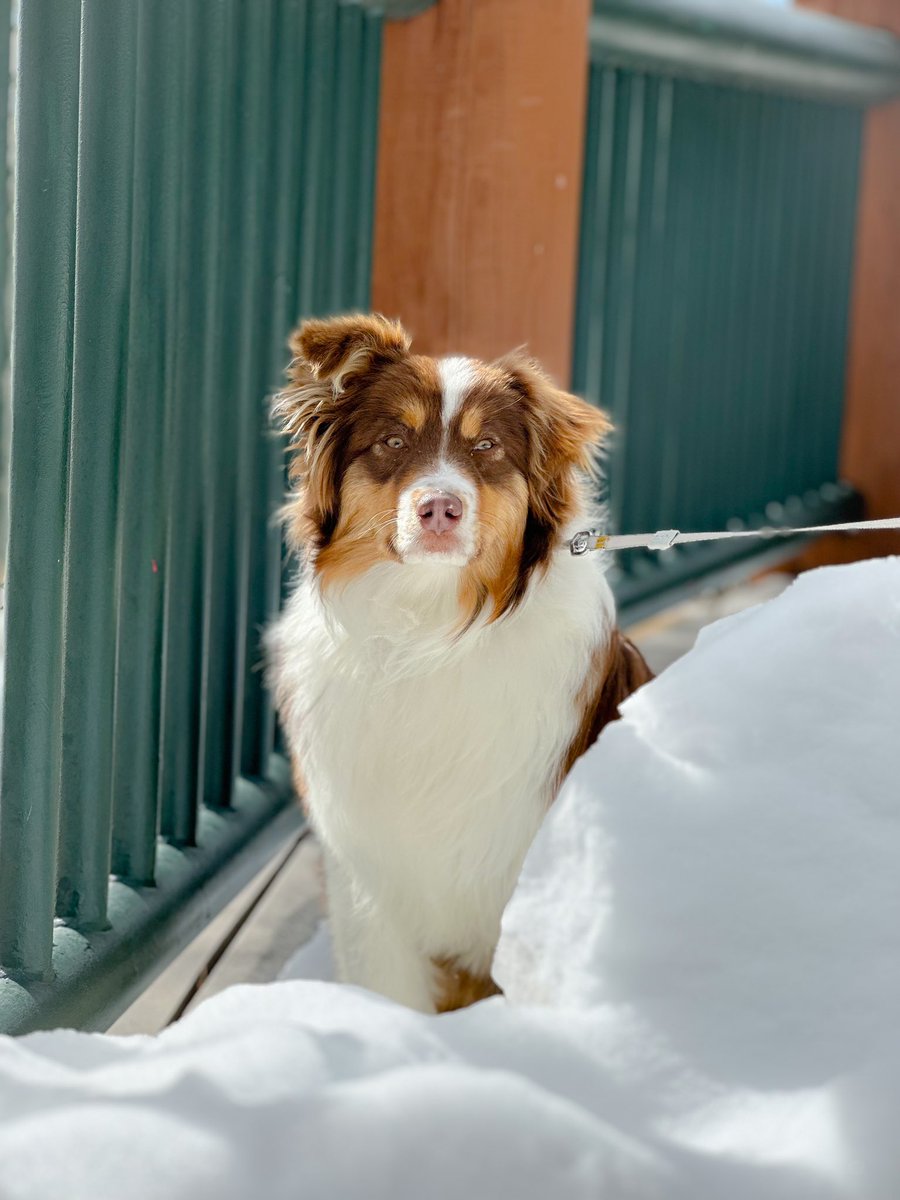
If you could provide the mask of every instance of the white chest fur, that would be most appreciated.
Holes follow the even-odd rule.
[[[457,618],[454,567],[386,564],[364,576],[327,604],[309,579],[302,580],[269,636],[271,675],[292,753],[298,758],[308,789],[307,801],[317,833],[353,894],[341,902],[389,926],[420,955],[454,956],[474,970],[487,971],[502,913],[529,845],[548,804],[560,759],[580,723],[576,700],[596,645],[607,637],[612,624],[612,600],[598,563],[557,555],[545,577],[534,582],[521,607],[495,625],[482,625],[455,639],[451,631]]]

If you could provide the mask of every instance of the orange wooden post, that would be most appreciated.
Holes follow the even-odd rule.
[[[588,58],[588,0],[443,0],[422,15],[388,25],[384,41],[373,277],[373,308],[402,319],[415,337],[415,347],[425,353],[461,352],[491,358],[525,342],[561,384],[570,379]]]
[[[900,101],[870,110],[865,128],[849,353],[846,408],[841,454],[841,473],[865,495],[869,517],[900,516]],[[885,533],[826,540],[804,556],[804,565],[848,561],[878,554],[900,553],[900,536]],[[806,7],[900,33],[900,4],[895,0],[799,0]]]

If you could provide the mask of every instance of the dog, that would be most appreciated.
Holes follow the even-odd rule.
[[[498,991],[489,975],[502,915],[533,837],[568,770],[618,712],[617,704],[652,675],[637,649],[618,631],[602,555],[573,558],[565,540],[591,521],[591,476],[598,448],[611,426],[602,411],[561,390],[521,351],[488,364],[463,357],[428,358],[411,353],[411,339],[400,324],[375,314],[306,321],[292,336],[288,387],[274,400],[274,417],[289,439],[293,491],[284,510],[288,541],[303,560],[299,578],[283,612],[267,632],[268,676],[286,737],[298,788],[322,846],[337,977],[426,1012],[448,1011]]]

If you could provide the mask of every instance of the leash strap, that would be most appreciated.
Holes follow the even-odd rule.
[[[651,534],[617,535],[608,535],[596,530],[585,530],[577,532],[568,543],[572,555],[578,556],[590,551],[644,548],[658,551],[667,549],[674,545],[745,537],[774,538],[806,533],[817,534],[893,529],[900,530],[900,517],[840,523],[820,526],[784,528],[780,527],[762,527],[757,529],[708,532],[683,532],[673,529],[657,531]]]

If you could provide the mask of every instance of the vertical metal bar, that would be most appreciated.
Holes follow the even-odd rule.
[[[247,101],[244,107],[244,188],[239,205],[245,226],[241,241],[241,305],[238,334],[240,349],[237,379],[239,410],[234,521],[236,548],[235,576],[234,651],[232,724],[229,729],[229,774],[233,778],[241,772],[242,739],[247,683],[251,581],[254,529],[253,512],[257,491],[258,443],[268,435],[268,418],[263,403],[269,373],[269,325],[272,319],[270,294],[278,264],[275,259],[276,227],[270,216],[276,205],[274,157],[289,55],[293,61],[293,47],[282,46],[282,5],[276,0],[265,5],[251,31],[253,35],[247,49]]]
[[[359,133],[359,112],[349,128],[342,128],[338,122],[341,93],[353,87],[340,73],[340,39],[347,14],[347,6],[328,0],[323,0],[317,28],[316,53],[320,85],[318,90],[319,110],[317,135],[322,139],[315,149],[315,188],[317,195],[317,212],[314,225],[310,225],[315,231],[311,264],[313,271],[314,311],[327,312],[343,307],[344,300],[335,293],[334,262],[328,251],[336,239],[345,236],[346,228],[337,224],[339,148],[343,140],[355,143]],[[313,150],[316,138],[309,145]]]
[[[758,473],[760,449],[757,443],[765,364],[761,346],[769,303],[768,283],[764,269],[771,232],[769,225],[770,153],[767,97],[748,95],[744,100],[752,130],[751,149],[744,184],[748,191],[748,264],[742,284],[741,307],[741,333],[743,369],[738,378],[736,400],[735,437],[741,449],[736,471],[736,487],[742,517],[748,517],[758,503],[759,485]]]
[[[825,480],[820,471],[818,448],[823,399],[828,386],[826,365],[828,353],[826,346],[828,311],[834,307],[838,298],[830,293],[834,283],[830,270],[833,249],[827,228],[833,181],[828,176],[828,161],[836,152],[836,109],[817,110],[818,119],[808,134],[812,152],[806,183],[805,215],[811,234],[809,273],[807,278],[806,313],[808,325],[808,351],[804,403],[804,427],[796,448],[795,467],[800,492],[814,492]]]
[[[177,300],[174,373],[168,418],[167,457],[169,463],[166,560],[165,568],[164,631],[160,764],[160,832],[178,844],[193,844],[196,833],[198,782],[202,623],[203,542],[202,514],[203,488],[202,450],[204,430],[202,405],[208,254],[213,251],[207,229],[209,193],[213,185],[215,148],[210,142],[214,65],[221,56],[224,29],[221,5],[212,7],[203,0],[182,0],[184,55],[184,106],[180,128],[181,178],[191,184],[181,188],[178,272],[175,287]]]
[[[366,136],[360,101],[362,94],[361,52],[364,14],[361,8],[344,4],[337,8],[338,18],[334,91],[332,144],[334,148],[333,201],[323,206],[330,215],[332,233],[319,242],[321,256],[330,276],[322,302],[327,310],[336,311],[353,302],[353,270],[358,252],[357,241],[358,224],[354,213],[359,201],[356,185],[361,149]]]
[[[803,261],[803,236],[809,217],[806,192],[811,149],[804,117],[810,106],[809,102],[794,99],[785,101],[781,121],[787,135],[782,168],[785,176],[785,242],[781,259],[782,299],[779,335],[780,363],[779,378],[780,404],[775,416],[772,438],[770,500],[781,504],[792,490],[792,476],[796,474],[795,446],[792,439],[793,415],[803,404],[798,390],[799,330],[804,302],[800,295]]]
[[[708,124],[706,129],[707,185],[703,192],[702,212],[704,223],[698,268],[701,272],[701,297],[698,347],[704,348],[696,356],[696,371],[691,391],[692,425],[685,432],[687,445],[692,447],[694,460],[690,480],[693,498],[690,506],[700,527],[707,527],[719,517],[722,495],[715,487],[729,415],[728,397],[722,391],[724,369],[722,321],[726,302],[725,283],[728,246],[732,237],[735,206],[731,190],[734,170],[728,158],[735,139],[728,88],[708,88]]]
[[[336,91],[338,8],[331,0],[311,0],[305,103],[306,118],[303,142],[304,186],[302,196],[300,245],[297,266],[297,292],[299,317],[328,311],[331,261],[322,248],[328,246],[333,236],[333,207],[335,178],[333,155]],[[267,587],[267,615],[276,612],[287,592],[294,565],[282,538],[272,536]],[[265,711],[265,723],[261,731],[263,763],[267,761],[275,742],[277,725],[269,705]],[[284,487],[284,462],[282,457],[281,470],[270,482],[268,510],[272,512]]]
[[[74,3],[60,7],[55,0],[31,0],[23,6],[19,28],[15,128],[17,164],[14,195],[13,271],[15,302],[12,325],[11,391],[14,422],[11,441],[10,514],[4,618],[6,652],[0,792],[0,962],[6,970],[42,978],[50,969],[55,892],[61,719],[62,573],[65,513],[66,457],[72,349],[71,310],[74,279],[80,9]]]
[[[701,475],[691,452],[704,443],[706,420],[703,405],[706,398],[707,342],[711,308],[710,293],[713,270],[713,253],[710,243],[710,228],[714,225],[718,131],[717,102],[719,90],[702,85],[691,85],[685,92],[690,98],[690,157],[684,161],[685,182],[691,196],[686,217],[688,232],[689,257],[684,282],[687,324],[683,381],[678,422],[679,456],[679,492],[678,511],[689,528],[702,527],[707,484],[705,469]]]
[[[311,21],[306,63],[307,81],[305,115],[303,204],[300,217],[301,235],[297,267],[299,315],[306,316],[322,310],[323,301],[327,302],[328,256],[324,251],[330,226],[330,207],[333,189],[332,147],[330,140],[336,55],[336,7],[332,0],[311,0]]]
[[[658,327],[651,336],[653,341],[654,370],[647,382],[648,394],[646,402],[654,423],[655,458],[652,465],[644,461],[639,479],[650,473],[655,485],[647,489],[648,519],[654,528],[676,523],[677,517],[672,500],[677,439],[673,429],[676,423],[672,410],[672,382],[675,354],[675,309],[678,303],[673,286],[676,240],[674,229],[676,190],[673,177],[677,165],[674,140],[675,82],[664,78],[659,81],[655,129],[654,193],[650,227],[648,234],[657,270],[656,280]]]
[[[795,342],[793,372],[795,396],[788,439],[791,448],[788,499],[795,497],[802,507],[802,495],[811,485],[809,474],[809,414],[815,411],[816,401],[814,382],[821,357],[821,347],[817,326],[818,312],[822,305],[821,284],[819,276],[823,248],[819,239],[822,204],[821,156],[823,147],[822,126],[826,114],[820,105],[806,105],[801,135],[802,145],[797,151],[801,159],[798,168],[802,182],[800,204],[803,218],[799,225],[797,273],[796,277],[798,328]]]
[[[286,361],[286,336],[297,313],[297,265],[299,254],[301,195],[306,178],[303,155],[304,132],[307,126],[306,87],[309,60],[314,51],[310,39],[310,0],[282,0],[279,46],[281,59],[287,56],[273,169],[275,264],[267,383],[279,378]],[[280,442],[264,433],[255,440],[252,505],[247,570],[248,584],[241,734],[240,769],[242,774],[256,778],[265,774],[273,730],[272,706],[263,687],[260,633],[276,606],[281,574],[281,536],[271,517],[283,490],[283,456]]]
[[[172,336],[173,281],[178,253],[177,225],[179,156],[176,132],[183,115],[180,90],[184,44],[181,22],[172,0],[139,0],[129,337],[127,351],[126,404],[120,458],[117,657],[113,778],[113,825],[111,871],[130,882],[146,884],[153,882],[158,818],[159,724],[163,569],[165,565],[164,467],[165,398],[171,382],[168,350]]]
[[[626,500],[627,476],[625,461],[631,391],[632,340],[635,318],[635,297],[639,250],[638,241],[643,153],[645,78],[639,74],[632,77],[629,95],[627,133],[624,173],[620,286],[617,307],[611,403],[619,428],[616,470],[611,480],[610,493],[612,510],[618,520],[627,520]]]
[[[358,188],[356,199],[356,252],[350,266],[354,272],[348,301],[352,306],[364,309],[370,307],[372,252],[374,226],[379,110],[378,104],[383,23],[381,15],[363,9],[363,38],[361,71],[362,87],[358,117],[362,140],[357,170]]]
[[[764,130],[767,150],[767,185],[765,199],[767,217],[766,250],[762,264],[767,292],[767,304],[763,319],[760,352],[763,368],[757,405],[757,424],[746,452],[758,455],[754,510],[762,510],[782,486],[779,475],[783,465],[777,444],[782,412],[787,399],[784,365],[785,326],[787,315],[787,299],[790,283],[784,281],[783,272],[790,236],[790,180],[788,163],[792,152],[791,141],[790,101],[766,97]]]
[[[611,498],[617,477],[624,469],[624,433],[619,413],[615,411],[620,302],[623,274],[626,163],[628,156],[633,76],[629,71],[615,71],[615,102],[607,116],[609,140],[609,184],[600,191],[602,210],[596,270],[602,273],[602,301],[598,315],[602,324],[597,333],[598,353],[594,362],[596,393],[602,406],[610,410],[615,424],[607,466],[606,495]],[[616,509],[610,500],[610,523],[618,528],[627,515]],[[605,129],[601,136],[601,150],[605,143]],[[624,564],[627,568],[634,558],[628,558]]]
[[[660,482],[663,500],[667,510],[678,514],[678,524],[691,529],[693,516],[687,505],[686,484],[690,469],[686,453],[686,425],[691,419],[692,351],[696,344],[695,324],[698,305],[696,264],[697,254],[697,227],[702,221],[697,211],[696,196],[704,184],[699,179],[704,159],[703,94],[694,83],[678,80],[674,86],[672,121],[672,143],[669,187],[671,212],[670,235],[672,243],[670,302],[672,306],[670,361],[665,418],[668,434],[664,443]]]
[[[725,301],[725,328],[723,334],[723,349],[725,364],[723,391],[726,419],[723,423],[724,437],[720,450],[718,476],[723,492],[723,520],[747,513],[746,489],[743,468],[746,451],[740,433],[745,401],[743,390],[750,349],[748,312],[751,306],[749,295],[753,268],[752,232],[754,219],[752,186],[757,127],[753,118],[752,97],[742,91],[734,91],[731,95],[734,153],[733,168],[733,198],[734,210]]]
[[[830,248],[828,280],[820,295],[823,304],[828,301],[822,325],[822,345],[824,349],[824,382],[818,426],[820,432],[816,452],[816,467],[821,482],[837,480],[841,431],[843,422],[850,307],[852,291],[856,222],[863,125],[863,116],[858,109],[847,108],[832,114],[823,112],[819,148],[824,174],[821,196],[826,207],[822,231],[823,244]]]
[[[204,564],[202,666],[200,721],[199,798],[213,807],[229,805],[233,783],[231,737],[234,694],[235,551],[234,542],[234,493],[240,471],[238,463],[241,401],[237,357],[241,321],[253,318],[238,308],[242,290],[241,272],[254,269],[242,260],[241,246],[246,237],[246,218],[239,201],[241,175],[252,176],[253,162],[240,162],[241,150],[255,150],[241,141],[241,112],[259,102],[263,81],[247,74],[253,45],[271,2],[264,0],[249,14],[239,0],[224,0],[221,9],[224,35],[220,53],[212,64],[213,91],[207,142],[213,161],[204,233],[210,240],[206,260],[205,301],[206,305],[203,386]]]
[[[654,218],[665,201],[658,193],[666,187],[665,104],[661,102],[667,82],[651,76],[645,80],[640,177],[637,205],[638,241],[640,249],[635,268],[633,309],[635,313],[630,348],[629,417],[623,477],[633,482],[629,487],[629,527],[642,528],[653,518],[656,497],[654,487],[635,488],[633,481],[646,479],[658,464],[662,427],[659,417],[664,379],[656,370],[663,350],[660,328],[667,300],[660,287],[660,262],[657,242],[653,235]],[[654,569],[671,560],[656,556],[651,559]]]
[[[594,93],[596,106],[591,115],[596,119],[596,151],[591,167],[591,196],[586,196],[585,218],[591,222],[590,258],[582,264],[588,280],[584,293],[585,316],[582,378],[577,385],[596,404],[605,406],[611,402],[602,389],[605,354],[604,333],[611,319],[606,303],[610,253],[613,249],[611,224],[613,177],[613,161],[616,139],[617,94],[619,76],[614,69],[594,70]]]
[[[8,508],[9,384],[7,370],[9,353],[7,299],[9,295],[10,267],[8,229],[8,151],[11,38],[11,0],[0,0],[0,582],[4,577],[6,544],[8,533]]]
[[[136,20],[134,2],[107,7],[83,1],[82,7],[73,371],[65,565],[65,630],[63,687],[61,795],[57,914],[83,929],[101,928],[105,923],[110,855],[112,745],[114,692],[117,469],[128,317]]]

